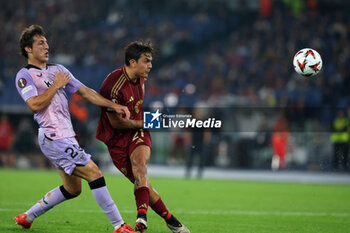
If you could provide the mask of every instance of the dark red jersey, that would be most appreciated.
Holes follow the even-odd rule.
[[[132,82],[127,74],[124,66],[118,68],[108,75],[104,81],[99,91],[102,96],[112,101],[121,105],[127,106],[130,112],[130,119],[137,120],[143,120],[143,111],[142,111],[144,95],[144,85],[145,79],[142,77],[139,78],[136,83]],[[110,141],[114,141],[121,137],[129,131],[118,131],[117,129],[113,129],[108,119],[106,112],[109,111],[115,111],[107,108],[103,107],[101,109],[101,114],[98,125],[96,137],[103,142],[108,145]]]

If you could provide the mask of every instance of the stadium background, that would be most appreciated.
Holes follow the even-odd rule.
[[[0,115],[6,115],[14,128],[14,136],[11,151],[16,157],[16,168],[36,167],[45,168],[49,167],[40,152],[36,141],[37,127],[30,112],[16,91],[14,80],[17,71],[27,63],[19,54],[18,41],[21,30],[32,24],[40,24],[46,29],[50,50],[50,62],[63,64],[82,82],[97,91],[107,74],[123,63],[123,47],[132,40],[151,40],[157,49],[150,77],[147,83],[144,107],[161,106],[175,108],[204,108],[228,124],[228,129],[213,132],[206,148],[210,152],[206,162],[207,166],[221,168],[270,169],[271,159],[273,154],[270,141],[271,134],[279,112],[283,110],[288,121],[291,135],[288,157],[288,169],[327,171],[332,171],[332,145],[329,139],[333,120],[337,111],[342,108],[346,113],[349,104],[350,24],[349,17],[350,3],[346,1],[326,0],[251,0],[247,1],[229,0],[187,0],[167,1],[141,0],[99,1],[87,0],[36,1],[14,0],[1,2],[0,25],[2,32],[0,38]],[[103,168],[107,168],[110,161],[105,149],[94,137],[100,109],[73,96],[71,105],[74,125],[83,147],[93,155]],[[184,165],[191,143],[185,140],[180,144],[175,143],[187,133],[175,131],[152,133],[153,145],[151,164],[169,165],[175,167]],[[292,62],[295,52],[304,47],[314,48],[322,55],[324,66],[322,72],[314,78],[302,78],[293,71]],[[182,156],[171,156],[178,147],[183,147]]]

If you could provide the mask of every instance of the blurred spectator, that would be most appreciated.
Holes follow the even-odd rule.
[[[190,135],[191,140],[188,157],[186,163],[186,172],[185,176],[190,179],[193,165],[196,161],[198,165],[197,178],[202,178],[203,172],[210,152],[209,148],[209,144],[211,139],[211,132],[207,130],[203,129],[196,129],[188,132]],[[193,110],[193,118],[203,120],[207,117],[205,113],[208,109],[198,107]]]
[[[71,98],[69,102],[69,110],[71,114],[71,118],[75,131],[77,140],[78,140],[80,146],[82,147],[86,147],[88,143],[89,137],[87,126],[86,126],[89,114],[87,106],[87,102],[84,98],[77,94],[72,94]]]
[[[189,152],[186,164],[186,176],[187,178],[191,178],[191,174],[194,162],[198,163],[197,178],[202,178],[203,172],[207,161],[209,150],[208,145],[210,140],[211,134],[209,131],[200,130],[196,131],[196,130],[190,133],[191,137],[190,152]]]
[[[280,110],[274,127],[274,131],[271,138],[271,142],[273,150],[273,155],[272,160],[271,167],[273,170],[277,170],[284,169],[286,166],[286,158],[289,139],[289,135],[290,135],[288,122],[283,110]]]
[[[203,95],[209,104],[233,109],[238,106],[265,106],[293,109],[288,115],[289,128],[304,131],[308,120],[320,121],[323,127],[331,125],[333,119],[323,106],[342,107],[350,105],[350,79],[347,71],[350,61],[350,15],[350,4],[346,1],[312,0],[304,1],[300,0],[212,1],[192,1],[182,0],[161,2],[154,0],[141,1],[137,0],[120,1],[100,0],[98,5],[92,0],[73,0],[51,1],[39,0],[34,2],[23,0],[1,1],[0,24],[4,34],[0,38],[0,105],[23,105],[21,99],[13,96],[14,89],[13,78],[18,68],[24,65],[23,60],[16,56],[19,50],[16,42],[20,32],[23,28],[33,23],[40,24],[47,28],[51,44],[56,44],[49,49],[54,55],[50,61],[62,63],[75,73],[85,77],[82,81],[97,90],[106,74],[118,64],[123,64],[123,48],[127,42],[140,38],[146,38],[159,45],[159,52],[154,60],[155,66],[146,85],[146,92],[150,94],[144,100],[145,107],[164,101],[166,95],[173,91],[179,97],[178,105],[186,103],[190,107],[194,107]],[[314,48],[322,55],[324,66],[319,76],[309,78],[300,77],[294,71],[291,63],[295,52],[304,47]],[[184,91],[190,83],[194,90],[190,95]],[[310,114],[310,108],[323,108],[316,114]],[[90,118],[94,117],[90,108]]]
[[[350,139],[349,130],[349,120],[346,116],[344,111],[340,109],[337,113],[336,117],[333,122],[332,132],[331,137],[330,139],[333,145],[333,168],[334,170],[343,169],[345,172],[348,168],[348,163],[349,143]]]
[[[5,115],[1,115],[0,124],[0,156],[1,162],[3,167],[14,167],[16,164],[16,158],[12,151],[12,147],[14,135],[14,127],[8,119],[8,116],[4,114]]]
[[[273,0],[260,0],[260,15],[265,18],[266,18],[270,17],[272,12]]]
[[[83,8],[80,0],[72,0],[67,8],[66,1],[38,1],[31,4],[23,0],[6,1],[0,14],[0,24],[4,30],[4,36],[0,40],[0,53],[4,59],[0,62],[0,83],[7,88],[0,89],[0,104],[17,100],[11,96],[13,86],[8,85],[23,60],[8,55],[17,53],[18,49],[14,42],[24,27],[32,23],[42,23],[49,29],[50,39],[55,46],[50,48],[55,54],[51,61],[62,63],[85,77],[84,81],[96,89],[101,85],[97,77],[103,77],[117,64],[123,64],[123,59],[121,51],[126,42],[139,38],[147,38],[156,44],[160,44],[159,53],[155,60],[159,71],[152,72],[152,81],[146,88],[152,95],[145,99],[145,107],[153,101],[163,100],[169,90],[182,90],[189,82],[198,85],[190,103],[193,107],[197,98],[205,94],[208,100],[214,101],[221,97],[236,97],[237,101],[224,104],[267,104],[277,106],[294,106],[299,99],[306,99],[304,108],[325,104],[334,105],[338,103],[347,104],[349,97],[346,91],[350,85],[345,68],[350,60],[349,25],[349,17],[343,12],[349,9],[349,4],[339,2],[333,3],[326,1],[256,0],[254,9],[253,3],[238,4],[225,1],[215,4],[180,0],[160,4],[156,0],[144,1],[115,1],[101,0],[97,6],[92,0],[85,1]],[[310,79],[298,77],[292,69],[291,59],[295,52],[303,47],[311,47],[319,51],[323,58],[325,65],[322,72],[317,77]],[[242,11],[253,11],[249,14],[234,14]],[[72,43],[63,43],[68,37]],[[55,20],[50,21],[51,16],[55,14]],[[88,4],[94,4],[94,9],[90,8]],[[125,29],[131,25],[133,30]],[[334,93],[329,99],[329,93]]]
[[[171,142],[172,146],[170,154],[168,159],[168,163],[169,165],[173,165],[184,164],[188,157],[188,146],[190,145],[191,141],[191,134],[188,133],[185,129],[179,128],[172,130],[172,131],[170,135],[171,137]],[[185,116],[190,115],[189,110],[184,106],[180,107],[179,107],[176,113],[179,114],[183,116],[183,120],[184,120],[188,119]]]
[[[171,135],[172,147],[168,160],[168,164],[171,165],[184,164],[187,158],[187,150],[186,150],[190,140],[187,133],[179,129],[179,131],[172,132]]]
[[[35,167],[42,169],[46,169],[49,165],[49,163],[47,159],[41,155],[38,144],[36,140],[35,133],[30,120],[23,118],[20,122],[16,131],[16,135],[13,147],[18,161],[22,157],[24,157],[24,161],[29,161],[29,165],[24,166]]]

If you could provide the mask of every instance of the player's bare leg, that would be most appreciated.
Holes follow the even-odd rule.
[[[135,196],[137,207],[137,218],[135,226],[135,229],[143,233],[147,228],[147,213],[148,205],[150,205],[153,210],[166,221],[168,228],[175,233],[190,233],[190,231],[173,216],[168,210],[162,200],[159,194],[152,186],[148,178],[147,174],[147,170],[148,164],[150,157],[150,147],[143,145],[136,148],[132,153],[130,157],[132,165],[132,169],[134,177],[134,188]]]
[[[63,171],[62,170],[58,170],[61,177],[62,178],[63,186],[68,193],[74,196],[76,196],[80,195],[81,191],[81,178],[76,176],[70,176]]]

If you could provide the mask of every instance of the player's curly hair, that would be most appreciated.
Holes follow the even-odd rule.
[[[32,45],[34,41],[33,37],[36,35],[38,35],[45,36],[45,32],[43,28],[39,25],[31,25],[30,27],[26,28],[23,30],[19,40],[20,44],[21,53],[24,57],[28,58],[28,54],[26,50],[25,49],[26,46],[32,47]]]
[[[146,42],[140,41],[134,41],[127,45],[124,50],[125,52],[125,62],[126,66],[129,66],[130,64],[130,60],[133,59],[137,61],[141,56],[141,55],[145,53],[149,53],[153,54],[154,53],[154,49],[152,44],[150,41]]]

